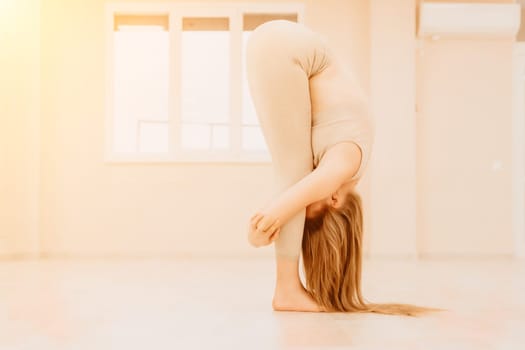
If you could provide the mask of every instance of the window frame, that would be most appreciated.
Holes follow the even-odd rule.
[[[242,115],[242,52],[243,14],[295,14],[299,23],[304,22],[304,4],[300,3],[258,4],[240,3],[109,3],[105,5],[106,75],[105,153],[103,160],[107,163],[137,163],[141,162],[154,163],[268,163],[272,161],[267,151],[247,151],[242,149],[241,141]],[[113,151],[114,131],[113,101],[114,65],[113,43],[114,19],[115,15],[169,15],[170,62],[168,120],[169,147],[167,153],[117,153]],[[230,146],[229,150],[197,151],[181,149],[180,130],[182,124],[181,117],[181,48],[182,20],[186,17],[229,17],[231,41],[230,41],[230,108],[231,117],[229,125],[230,135]]]

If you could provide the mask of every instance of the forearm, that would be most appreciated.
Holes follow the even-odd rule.
[[[360,151],[356,145],[352,143],[341,143],[334,146],[327,151],[321,164],[313,171],[294,184],[290,186],[264,208],[263,212],[279,219],[283,225],[286,222],[301,210],[310,204],[328,197],[338,190],[340,186],[354,174],[358,169],[360,158]]]
[[[338,181],[321,169],[316,169],[298,182],[287,189],[281,194],[271,201],[262,211],[264,213],[273,217],[279,218],[280,222],[284,224],[300,211],[310,204],[327,197],[337,189],[339,185]]]

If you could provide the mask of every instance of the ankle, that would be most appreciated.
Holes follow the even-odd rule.
[[[278,292],[300,291],[304,290],[303,284],[302,284],[300,280],[285,280],[281,281],[277,280],[275,287],[275,291]]]

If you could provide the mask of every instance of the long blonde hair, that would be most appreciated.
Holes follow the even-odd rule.
[[[433,309],[403,304],[379,304],[367,303],[364,299],[361,292],[362,247],[363,225],[362,202],[360,196],[352,191],[346,198],[343,206],[338,209],[327,207],[316,217],[306,219],[302,245],[303,262],[306,280],[306,289],[318,304],[328,311],[347,312],[371,312],[398,315],[417,315]]]

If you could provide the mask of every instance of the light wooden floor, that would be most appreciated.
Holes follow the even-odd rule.
[[[273,262],[265,260],[117,260],[111,261],[75,260],[46,260],[22,262],[0,261],[0,349],[18,350],[77,349],[101,350],[108,349],[401,349],[525,349],[525,266],[523,262],[500,261],[410,262],[388,261],[366,261],[364,276],[364,291],[369,300],[406,302],[445,308],[450,311],[421,318],[396,317],[367,314],[341,314],[281,313],[271,311],[270,307],[273,284]]]

